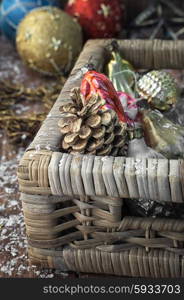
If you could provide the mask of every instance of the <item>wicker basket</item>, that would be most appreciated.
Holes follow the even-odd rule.
[[[184,277],[184,220],[145,218],[123,216],[123,198],[143,198],[161,201],[169,201],[182,203],[184,199],[184,160],[172,160],[142,159],[137,162],[134,158],[116,157],[105,157],[81,155],[74,156],[59,152],[59,145],[61,137],[57,124],[60,117],[59,108],[62,102],[68,99],[71,88],[79,85],[81,79],[76,77],[76,73],[91,58],[98,71],[102,71],[108,58],[105,47],[107,40],[95,40],[87,42],[73,70],[60,95],[35,138],[25,153],[18,168],[18,174],[28,240],[28,249],[31,262],[42,266],[65,270],[126,276],[151,277]],[[138,68],[184,68],[184,41],[170,41],[120,40],[119,44],[124,57],[129,60]]]

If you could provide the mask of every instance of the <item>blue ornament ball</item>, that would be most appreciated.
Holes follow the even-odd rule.
[[[16,33],[17,28],[22,19],[33,9],[43,6],[60,6],[59,4],[59,0],[3,0],[1,4],[0,11],[0,29],[5,36],[9,39],[15,41]]]

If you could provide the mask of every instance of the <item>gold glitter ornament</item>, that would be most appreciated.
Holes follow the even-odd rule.
[[[140,78],[137,84],[137,90],[139,94],[142,98],[147,99],[151,106],[158,109],[163,111],[166,110],[170,109],[176,102],[179,94],[179,89],[174,78],[167,72],[164,71],[154,70],[147,73]]]
[[[47,6],[48,7],[43,7],[33,10],[23,19],[18,28],[16,40],[16,44],[18,52],[24,62],[30,66],[31,68],[43,73],[50,75],[59,75],[68,73],[71,69],[82,48],[82,32],[81,27],[76,20],[60,9],[55,7]]]

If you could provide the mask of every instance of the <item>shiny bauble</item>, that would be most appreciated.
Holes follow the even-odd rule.
[[[43,6],[47,5],[54,6],[59,6],[60,2],[59,0],[8,0],[3,0],[1,4],[0,13],[0,28],[4,35],[11,40],[14,41],[15,39],[17,27],[18,25],[25,16],[33,9]]]
[[[27,15],[20,24],[18,28],[16,40],[17,49],[20,56],[29,67],[43,73],[50,75],[59,75],[68,73],[71,69],[82,47],[82,34],[81,27],[76,20],[60,9],[55,7],[47,6],[34,10]]]
[[[116,36],[120,31],[122,29],[122,25],[124,17],[124,7],[122,1],[116,0],[69,0],[66,8],[66,12],[77,18],[83,29],[85,34],[85,38],[108,38]]]
[[[176,82],[175,78],[172,75],[165,71],[154,70],[147,73],[140,78],[137,84],[137,90],[140,96],[148,101],[152,107],[160,110],[163,111],[170,109],[177,101],[179,94],[179,89]]]
[[[169,110],[177,101],[179,94],[179,89],[176,82],[174,77],[166,71],[154,70],[147,73],[140,78],[137,84],[137,89],[140,96],[148,101],[152,107],[158,109],[162,111]]]

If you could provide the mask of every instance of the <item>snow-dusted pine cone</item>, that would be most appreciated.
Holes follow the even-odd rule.
[[[81,94],[79,88],[74,88],[71,92],[71,98],[73,102],[60,106],[61,118],[58,123],[62,136],[61,148],[65,151],[73,154],[78,153],[100,155],[113,155],[111,156],[123,155],[127,147],[127,128],[125,123],[119,122],[118,118],[114,110],[108,109],[105,105],[106,101],[94,93],[87,103]]]

